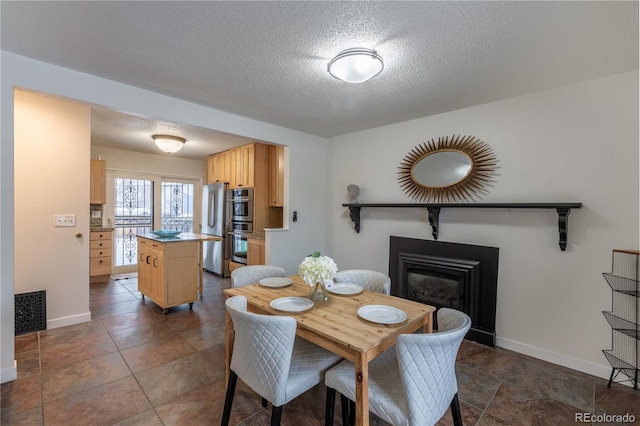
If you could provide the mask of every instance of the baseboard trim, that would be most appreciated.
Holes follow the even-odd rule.
[[[497,337],[497,346],[503,348],[562,366],[598,377],[608,380],[611,374],[612,368],[608,365],[600,365],[543,349],[535,347],[508,339]]]
[[[47,329],[53,329],[66,326],[78,324],[91,321],[91,312],[81,314],[49,320],[47,320]]]
[[[0,383],[4,383],[16,380],[17,376],[17,360],[14,360],[14,364],[12,368],[11,368],[0,370]]]

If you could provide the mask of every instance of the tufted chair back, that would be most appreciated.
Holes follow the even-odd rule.
[[[417,334],[406,334],[398,336],[396,343],[397,356],[407,409],[408,425],[429,425],[437,423],[447,410],[458,391],[455,369],[455,362],[460,345],[471,325],[471,319],[462,312],[447,308],[441,308],[437,314],[439,329],[437,333]]]
[[[347,282],[360,285],[366,290],[373,291],[389,295],[390,294],[391,280],[387,275],[377,271],[360,269],[348,270],[338,271],[335,278],[336,282]]]
[[[231,284],[233,288],[239,287],[256,283],[262,279],[274,277],[285,277],[285,271],[282,267],[267,265],[250,265],[236,269],[231,272]]]

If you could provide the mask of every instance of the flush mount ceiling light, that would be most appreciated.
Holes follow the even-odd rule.
[[[186,141],[186,139],[180,137],[168,135],[153,135],[151,136],[158,148],[167,153],[174,153],[180,150],[183,146]]]
[[[378,75],[384,69],[384,64],[382,59],[375,50],[364,48],[351,48],[341,52],[328,63],[327,68],[328,72],[334,77],[340,80],[350,83],[362,83]]]

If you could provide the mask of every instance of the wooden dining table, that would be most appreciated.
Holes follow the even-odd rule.
[[[311,288],[298,276],[291,276],[292,284],[284,287],[274,288],[256,284],[223,290],[226,297],[241,295],[247,297],[247,309],[254,313],[291,316],[297,320],[297,335],[355,363],[356,402],[356,425],[369,425],[368,372],[368,363],[377,356],[393,345],[398,335],[411,333],[421,329],[426,333],[432,332],[432,319],[435,307],[397,297],[365,290],[361,293],[354,295],[338,295],[330,293],[327,302],[315,302],[314,306],[308,310],[296,313],[279,311],[270,306],[272,301],[279,298],[295,296],[309,298]],[[368,305],[385,305],[402,310],[407,315],[407,319],[397,324],[383,324],[369,321],[360,317],[357,312],[359,308]],[[231,318],[227,311],[226,320],[226,373],[228,378],[233,346],[234,333]]]

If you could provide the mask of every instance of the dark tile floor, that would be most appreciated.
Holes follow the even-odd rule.
[[[92,322],[20,336],[15,339],[18,367],[18,379],[1,385],[1,425],[211,425],[220,423],[224,396],[224,338],[225,316],[222,289],[228,287],[230,281],[205,274],[204,297],[189,310],[187,305],[171,309],[165,316],[155,304],[140,297],[135,278],[91,285],[90,298]],[[635,424],[640,425],[640,392],[618,384],[608,389],[604,380],[498,348],[490,348],[465,341],[460,350],[457,368],[464,425],[576,425],[575,413],[635,415]],[[282,425],[323,425],[325,389],[322,383],[286,406],[283,413]],[[239,382],[230,423],[245,425],[269,425],[270,410],[262,408],[257,395]],[[444,426],[452,423],[448,413],[438,424]],[[382,421],[371,416],[372,425],[385,425]],[[340,424],[339,403],[335,423]]]

